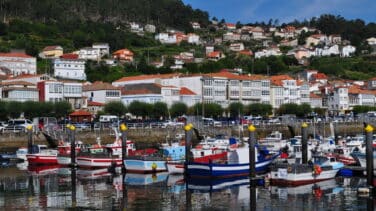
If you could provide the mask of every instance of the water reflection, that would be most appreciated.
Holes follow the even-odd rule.
[[[118,173],[112,173],[105,169],[79,169],[61,168],[54,166],[48,167],[31,167],[26,170],[20,170],[15,167],[1,169],[0,180],[0,210],[39,209],[57,209],[78,208],[108,210],[120,210],[124,208],[131,210],[145,209],[162,210],[250,210],[255,206],[256,210],[274,210],[278,209],[289,210],[365,210],[376,202],[373,200],[367,200],[367,198],[358,196],[356,187],[364,183],[366,179],[360,178],[341,178],[320,182],[314,185],[284,188],[276,187],[257,187],[253,189],[256,203],[251,200],[252,194],[249,187],[249,180],[246,176],[235,179],[213,180],[208,181],[200,180],[189,180],[185,184],[183,176],[162,173],[145,175],[141,174],[130,174],[122,175]]]

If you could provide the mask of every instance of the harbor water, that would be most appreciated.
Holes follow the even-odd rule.
[[[358,188],[366,183],[366,179],[357,177],[346,178],[341,177],[313,184],[295,187],[280,187],[270,186],[266,183],[260,184],[255,188],[250,188],[248,177],[242,177],[231,179],[214,180],[192,179],[185,181],[183,175],[170,175],[166,172],[155,174],[129,174],[111,173],[106,169],[73,169],[56,166],[46,166],[26,167],[21,165],[17,166],[0,168],[0,210],[131,210],[290,210],[374,210],[376,200],[358,194]]]

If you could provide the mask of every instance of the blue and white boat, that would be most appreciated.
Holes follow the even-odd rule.
[[[249,152],[247,144],[245,147],[239,148],[234,151],[228,152],[227,164],[207,163],[199,163],[191,162],[187,164],[187,170],[188,176],[193,177],[200,177],[223,178],[230,177],[247,176],[250,174],[249,163]],[[255,168],[257,173],[265,172],[270,164],[279,156],[279,153],[271,154],[266,150],[259,150],[256,146],[256,160]]]

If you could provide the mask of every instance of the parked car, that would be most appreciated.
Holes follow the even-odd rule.
[[[33,122],[31,120],[27,119],[13,119],[8,121],[8,125],[4,128],[4,131],[22,132],[26,132],[27,128],[29,125],[33,126]]]
[[[91,123],[83,122],[74,122],[76,123],[71,123],[75,126],[76,130],[91,130]]]

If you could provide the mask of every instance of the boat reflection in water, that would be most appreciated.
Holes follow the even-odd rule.
[[[69,209],[76,210],[121,210],[125,208],[129,210],[233,210],[250,210],[254,207],[258,210],[274,210],[278,209],[287,210],[355,210],[367,208],[367,198],[357,196],[357,187],[365,182],[365,178],[339,178],[305,186],[294,187],[290,188],[266,187],[259,186],[253,189],[255,194],[251,194],[248,178],[242,177],[235,179],[226,179],[205,181],[201,180],[189,180],[186,184],[182,175],[170,175],[166,173],[150,174],[123,174],[111,173],[106,169],[97,169],[93,170],[81,169],[59,168],[52,166],[48,168],[40,168],[34,167],[24,171],[14,167],[1,169],[0,180],[0,210],[65,210]],[[256,199],[254,204],[252,196]]]
[[[169,174],[167,173],[169,172],[160,172],[162,173],[148,174],[143,174],[127,173],[124,180],[126,185],[149,185],[166,181]]]

